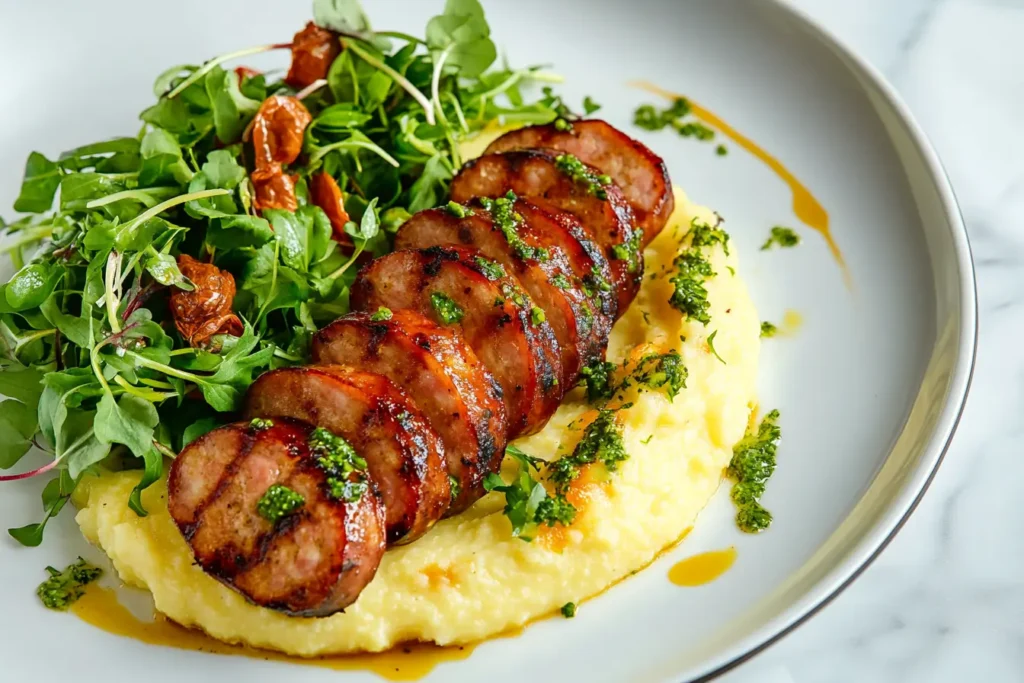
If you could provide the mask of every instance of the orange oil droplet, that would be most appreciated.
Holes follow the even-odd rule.
[[[731,568],[738,554],[734,546],[724,550],[705,552],[677,562],[669,571],[668,577],[673,584],[686,587],[692,587],[704,585],[718,578]]]

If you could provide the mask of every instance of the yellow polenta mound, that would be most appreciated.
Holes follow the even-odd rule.
[[[386,649],[402,641],[419,640],[444,644],[469,642],[493,635],[598,592],[647,563],[688,528],[717,489],[734,445],[744,434],[755,395],[760,323],[742,280],[729,269],[737,267],[735,251],[726,257],[720,245],[704,249],[717,275],[706,283],[711,306],[709,326],[688,322],[667,304],[673,286],[661,274],[671,263],[693,216],[713,224],[714,216],[677,193],[677,211],[670,224],[646,251],[647,271],[639,297],[613,330],[607,358],[619,362],[644,343],[680,352],[689,371],[687,386],[671,403],[661,392],[642,393],[622,416],[628,459],[616,473],[595,483],[584,476],[569,497],[581,508],[572,528],[547,530],[531,543],[512,537],[501,496],[492,494],[461,516],[441,522],[421,540],[388,551],[375,578],[347,611],[324,619],[291,618],[256,606],[193,566],[191,552],[167,513],[163,481],[143,495],[150,516],[140,519],[125,506],[139,473],[111,473],[84,481],[76,494],[77,520],[87,538],[107,552],[124,582],[151,590],[158,610],[183,625],[199,628],[219,639],[305,656]],[[572,448],[581,436],[580,426],[569,424],[589,410],[576,391],[568,398],[544,431],[517,443],[530,454],[549,458]],[[706,338],[717,330],[713,343],[724,364],[711,353]]]

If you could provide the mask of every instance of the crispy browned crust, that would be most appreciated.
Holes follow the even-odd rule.
[[[633,263],[616,255],[616,247],[628,245],[634,236],[635,220],[632,210],[619,188],[613,184],[604,188],[607,196],[603,199],[591,194],[585,185],[575,181],[556,166],[556,153],[546,150],[517,150],[499,154],[489,154],[466,163],[453,180],[451,188],[452,199],[463,204],[477,197],[501,197],[510,191],[539,205],[571,213],[592,231],[598,244],[603,248],[611,269],[612,283],[616,291],[619,315],[626,311],[639,289],[643,273],[642,249]]]
[[[532,254],[517,249],[494,222],[490,213],[479,205],[473,205],[472,214],[459,218],[443,208],[419,212],[404,224],[396,236],[395,249],[424,248],[434,245],[455,245],[472,247],[499,263],[519,280],[536,305],[543,309],[561,348],[562,384],[574,387],[581,365],[603,355],[607,340],[608,325],[600,312],[602,307],[597,296],[592,299],[586,293],[586,284],[577,275],[570,258],[583,249],[578,241],[547,213],[523,200],[514,203],[515,212],[522,217],[516,231],[526,246],[545,251]]]
[[[375,574],[386,544],[380,499],[367,492],[354,504],[332,499],[327,493],[326,478],[309,451],[308,440],[314,427],[301,421],[275,420],[272,427],[259,429],[243,422],[216,429],[187,446],[172,463],[168,483],[168,509],[202,569],[258,605],[298,616],[328,616],[353,603]],[[304,496],[304,505],[297,511],[274,524],[257,514],[257,502],[272,484],[282,484]]]
[[[502,387],[510,438],[539,430],[555,411],[563,395],[558,343],[547,321],[538,323],[532,317],[533,302],[512,274],[491,281],[476,258],[486,258],[474,249],[455,247],[432,247],[428,249],[396,251],[377,259],[362,269],[351,289],[350,299],[353,310],[375,311],[382,306],[395,310],[411,309],[438,320],[430,299],[433,293],[443,294],[456,302],[465,313],[462,321],[451,325],[463,334],[469,345]]]
[[[444,449],[440,438],[406,394],[384,376],[338,365],[278,369],[262,375],[248,390],[245,412],[247,417],[291,417],[325,428],[346,439],[367,462],[370,476],[382,498],[388,543],[409,542],[425,533],[442,517],[450,502],[450,486],[445,465]]]
[[[492,143],[486,150],[486,154],[533,148],[548,148],[571,154],[608,175],[619,185],[634,211],[638,227],[644,229],[643,244],[647,244],[663,229],[674,209],[674,199],[671,181],[664,161],[648,147],[602,120],[593,119],[572,122],[572,130],[561,131],[553,124],[532,126],[508,132]]]
[[[449,474],[459,482],[460,494],[453,499],[446,515],[450,516],[466,509],[484,494],[483,482],[487,475],[500,469],[507,427],[501,389],[456,329],[440,326],[413,310],[394,310],[390,319],[374,321],[368,313],[351,313],[322,329],[313,339],[312,356],[315,363],[347,363],[384,375],[406,391],[437,431],[444,444]]]

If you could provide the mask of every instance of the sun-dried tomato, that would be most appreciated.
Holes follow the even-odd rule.
[[[253,121],[252,137],[255,156],[255,164],[257,169],[269,170],[274,163],[287,164],[294,162],[301,153],[305,130],[312,118],[305,106],[296,97],[272,96],[264,100]]]
[[[280,164],[275,164],[268,169],[257,169],[251,175],[254,190],[253,205],[256,210],[261,212],[266,209],[282,209],[294,212],[298,207],[295,191],[296,176],[289,175],[284,172]]]
[[[311,177],[309,189],[312,203],[322,209],[330,220],[333,229],[334,239],[344,244],[350,244],[351,240],[344,229],[350,218],[345,208],[343,194],[335,179],[325,172],[318,172]]]
[[[295,35],[292,44],[292,61],[285,82],[297,89],[305,88],[319,79],[325,79],[332,63],[341,51],[341,47],[338,37],[332,32],[310,22]]]
[[[211,264],[203,263],[183,253],[178,259],[178,266],[184,276],[190,280],[195,288],[191,291],[174,288],[170,296],[170,306],[175,325],[182,336],[192,348],[204,346],[212,336],[222,334],[241,336],[244,329],[240,319],[232,311],[233,300],[236,292],[235,280],[231,274]]]

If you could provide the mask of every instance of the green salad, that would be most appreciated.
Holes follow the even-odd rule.
[[[307,362],[310,336],[322,325],[348,312],[348,291],[360,263],[392,249],[392,235],[411,213],[446,203],[450,179],[462,163],[458,146],[492,123],[547,123],[572,113],[546,85],[560,80],[539,66],[515,69],[501,63],[478,0],[448,0],[443,13],[428,21],[424,38],[373,29],[355,0],[315,0],[313,22],[287,43],[240,50],[197,65],[174,66],[155,78],[153,105],[140,113],[141,129],[134,135],[87,144],[51,158],[34,151],[28,158],[14,217],[0,223],[16,274],[0,288],[0,395],[0,468],[11,469],[34,445],[53,456],[44,466],[0,481],[47,475],[41,520],[9,531],[22,545],[39,545],[48,519],[59,513],[80,481],[100,466],[141,471],[129,504],[138,515],[146,515],[140,493],[161,477],[165,461],[190,441],[229,420],[254,376],[268,369]],[[291,51],[291,70],[278,80],[238,65],[245,56],[272,50]]]

